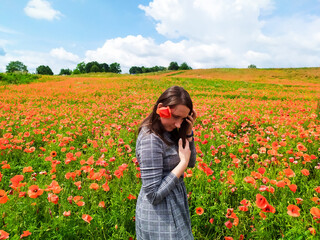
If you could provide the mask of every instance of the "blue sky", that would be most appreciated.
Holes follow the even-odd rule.
[[[155,0],[90,0],[0,0],[0,72],[4,72],[7,64],[11,61],[22,61],[32,73],[40,65],[49,65],[56,74],[63,68],[74,69],[79,62],[95,61],[108,63],[119,62],[124,73],[133,65],[150,67],[155,65],[168,66],[171,61],[176,61],[180,64],[185,61],[194,68],[233,67],[244,68],[253,63],[259,67],[314,67],[320,65],[320,0],[308,0],[304,1],[292,0]]]

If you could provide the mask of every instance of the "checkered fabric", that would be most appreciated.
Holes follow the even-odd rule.
[[[153,133],[148,133],[148,128],[142,128],[137,139],[136,150],[136,155],[141,172],[142,186],[138,198],[136,208],[136,236],[138,240],[142,239],[145,240],[149,239],[154,240],[158,239],[173,240],[185,240],[194,239],[191,230],[191,224],[186,188],[182,177],[178,178],[170,171],[180,162],[177,145],[169,146],[161,140],[158,136]],[[188,167],[194,167],[196,160],[196,153],[194,141],[190,142],[191,155]],[[165,133],[165,138],[169,140],[169,133]]]

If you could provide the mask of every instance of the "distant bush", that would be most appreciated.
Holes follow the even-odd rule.
[[[257,68],[256,65],[252,64],[251,64],[247,67],[250,68]]]
[[[0,73],[0,82],[6,84],[27,84],[33,82],[39,78],[39,76],[37,75],[25,73],[11,73],[3,74],[5,73]]]

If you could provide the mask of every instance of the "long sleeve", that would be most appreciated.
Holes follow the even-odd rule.
[[[144,191],[148,200],[151,204],[155,205],[159,203],[166,197],[179,181],[177,177],[172,173],[170,172],[167,176],[163,177],[163,141],[157,136],[153,134],[143,133],[142,132],[142,136],[138,139],[137,144],[137,157],[139,162],[141,174],[143,192]]]

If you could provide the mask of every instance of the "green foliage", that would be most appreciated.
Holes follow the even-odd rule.
[[[4,84],[25,84],[33,82],[39,78],[39,76],[31,74],[25,73],[11,73],[3,74],[5,73],[0,73],[0,82]]]
[[[193,69],[189,66],[188,65],[186,62],[184,62],[180,65],[179,70],[190,70]]]
[[[88,62],[85,66],[85,71],[86,73],[90,73],[93,66],[96,65],[98,67],[98,71],[95,72],[101,72],[100,69],[100,64],[96,61],[91,61],[93,62]]]
[[[156,66],[149,68],[142,66],[143,67],[133,66],[129,69],[129,73],[132,74],[146,73],[153,72],[165,71],[166,69],[165,67],[161,66]]]
[[[81,74],[80,70],[78,69],[74,69],[72,72],[72,74],[76,75],[77,74]]]
[[[100,70],[98,66],[94,64],[91,68],[90,71],[91,72],[100,72]]]
[[[49,66],[39,65],[41,66],[37,67],[36,72],[37,74],[46,75],[53,75],[53,72]]]
[[[117,73],[121,73],[121,71],[120,64],[116,62],[112,63],[110,65],[110,72]]]
[[[75,73],[73,74],[84,73],[86,72],[85,66],[86,68],[86,64],[83,62],[79,62],[81,63],[78,63],[76,68],[73,72]],[[74,71],[77,70],[79,71]]]
[[[247,67],[250,68],[255,68],[253,69],[257,68],[256,65],[252,64],[251,64]]]
[[[72,73],[73,72],[69,69],[61,69],[59,75],[71,75]]]
[[[6,67],[6,71],[7,73],[20,72],[28,72],[27,68],[22,62],[18,61],[11,61]]]
[[[171,62],[169,65],[168,70],[178,70],[179,68],[179,66],[177,62]]]

